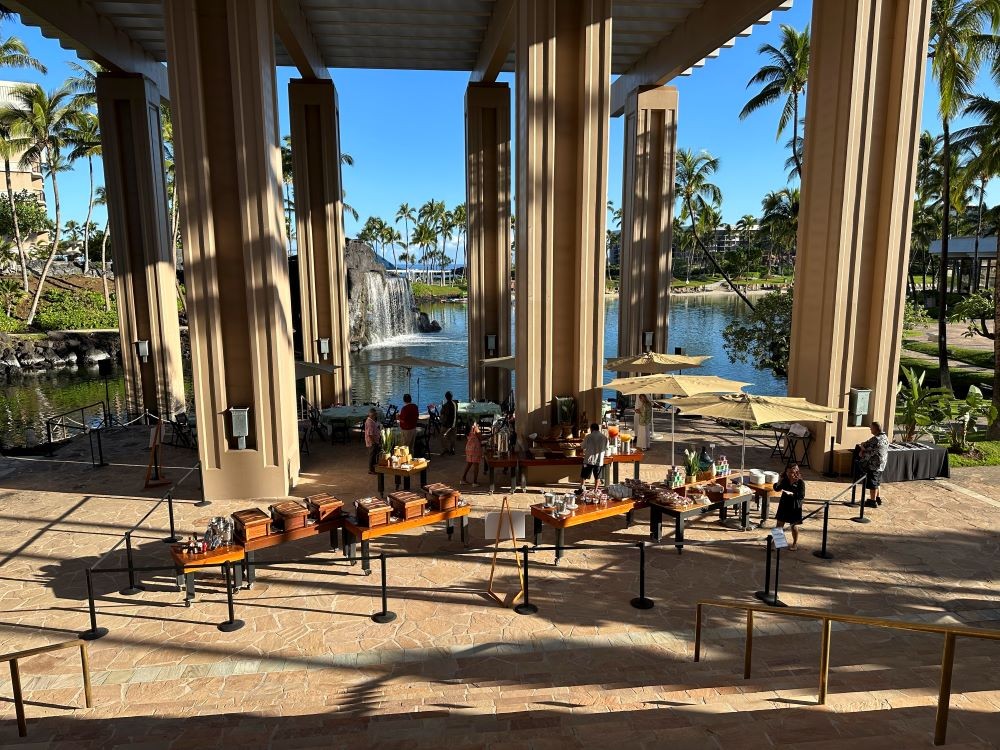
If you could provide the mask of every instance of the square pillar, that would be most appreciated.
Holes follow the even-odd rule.
[[[113,239],[112,248],[126,397],[130,414],[146,412],[168,419],[185,409],[175,270],[168,220],[159,92],[155,84],[139,74],[100,73],[96,85],[110,230]],[[134,343],[141,340],[149,342],[150,355],[144,364],[136,355]]]
[[[333,374],[305,378],[306,397],[316,408],[337,403],[350,403],[350,349],[347,301],[339,113],[336,88],[331,80],[292,80],[288,86],[292,144],[303,355],[304,361],[337,366]],[[330,356],[325,360],[320,356],[316,341],[321,338],[330,339]]]
[[[557,396],[575,396],[579,417],[599,418],[604,365],[604,312],[607,175],[611,61],[611,0],[517,0],[516,67],[517,148],[516,297],[516,402],[518,434],[547,433],[551,427],[551,399]]]
[[[273,9],[271,0],[174,0],[164,4],[178,180],[187,289],[199,450],[206,499],[285,497],[299,470],[288,268],[282,212],[275,79]],[[234,437],[228,409],[246,407],[249,426],[243,450]]]
[[[511,355],[511,308],[510,289],[511,267],[510,226],[510,92],[508,84],[478,83],[469,85],[466,96],[466,188],[469,297],[468,304],[468,344],[469,396],[474,399],[488,399],[499,403],[506,399],[510,390],[510,373],[507,369],[485,367],[480,363],[485,358]],[[495,346],[492,354],[487,351],[487,336],[495,336]]]
[[[618,356],[634,355],[644,351],[644,332],[653,332],[652,350],[659,352],[668,352],[668,319],[671,287],[672,231],[676,150],[678,91],[672,87],[651,87],[634,90],[627,99],[625,117],[623,201],[620,276]]]
[[[789,394],[832,406],[847,407],[850,387],[872,389],[870,414],[862,427],[848,427],[846,411],[829,424],[814,423],[813,466],[819,466],[832,436],[836,445],[850,447],[869,436],[868,425],[877,420],[890,435],[893,427],[912,212],[931,0],[814,0],[812,22],[812,43],[805,137],[804,174],[800,212],[788,389]]]

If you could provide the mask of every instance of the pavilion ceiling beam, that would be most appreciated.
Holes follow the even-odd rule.
[[[505,64],[514,44],[516,27],[514,0],[497,0],[474,68],[469,81],[473,83],[485,82],[489,83],[494,82]]]
[[[623,115],[629,93],[641,86],[659,86],[697,65],[709,54],[760,21],[772,11],[791,7],[789,0],[706,0],[703,5],[692,12],[666,36],[640,58],[613,83],[611,91],[611,115],[618,116]]]
[[[94,11],[91,5],[81,0],[4,0],[4,6],[20,15],[22,22],[26,25],[37,27],[44,36],[58,39],[63,47],[76,51],[82,58],[94,60],[110,71],[141,74],[155,83],[162,98],[167,99],[169,90],[166,67],[151,56],[123,31],[119,29],[107,18]]]
[[[309,29],[309,25],[298,0],[276,0],[274,7],[275,30],[293,63],[304,79],[329,79],[330,75],[315,38]]]

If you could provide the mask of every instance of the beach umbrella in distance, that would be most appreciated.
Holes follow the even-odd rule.
[[[662,394],[685,397],[709,393],[737,393],[749,383],[731,380],[711,375],[677,375],[664,373],[660,374],[617,378],[608,383],[603,387],[614,389],[626,395],[639,394]],[[675,435],[674,410],[671,408],[671,464],[675,464]]]
[[[508,356],[486,359],[481,360],[481,364],[486,367],[498,368],[510,370],[515,370],[515,363],[514,356]]]
[[[717,394],[693,396],[676,399],[673,403],[682,413],[737,421],[743,423],[743,436],[741,452],[741,473],[745,468],[746,424],[769,424],[777,422],[804,422],[831,421],[833,414],[842,410],[837,408],[811,403],[804,399],[790,399],[786,397],[775,397],[761,396],[743,393],[734,394]]]
[[[411,390],[412,384],[412,368],[423,368],[427,369],[438,368],[456,368],[460,366],[450,362],[425,358],[415,357],[408,355],[403,355],[383,360],[376,360],[366,363],[369,365],[375,366],[398,367],[406,369],[408,380],[408,390]],[[418,378],[417,404],[419,404],[419,395],[420,379]]]
[[[704,355],[675,355],[652,352],[647,352],[642,354],[608,359],[605,369],[609,371],[651,374],[663,373],[675,370],[698,367],[711,357]]]

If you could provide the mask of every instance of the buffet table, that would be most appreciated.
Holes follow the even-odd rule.
[[[529,452],[518,454],[487,455],[483,458],[489,471],[491,493],[495,490],[495,469],[500,468],[511,469],[511,493],[519,489],[526,492],[527,482],[526,471],[531,468],[569,466],[583,466],[583,456],[561,456],[551,453],[543,457],[537,457]],[[619,483],[619,464],[633,464],[633,478],[639,479],[640,466],[645,456],[644,452],[635,450],[627,454],[622,453],[606,456],[603,466],[611,466],[611,477],[604,476],[605,485]]]
[[[696,520],[702,516],[717,511],[721,520],[726,521],[728,508],[738,505],[742,506],[741,517],[741,527],[744,531],[749,528],[749,502],[753,497],[752,493],[741,494],[733,492],[725,492],[722,500],[703,504],[696,504],[688,507],[672,508],[654,503],[650,503],[650,535],[653,540],[658,541],[662,540],[662,523],[664,515],[672,517],[675,523],[675,545],[679,553],[683,552],[685,523],[691,520]]]
[[[195,587],[194,582],[197,572],[205,566],[218,565],[223,568],[227,563],[242,563],[244,559],[244,547],[235,542],[204,553],[185,553],[182,544],[171,545],[171,554],[177,574],[177,580],[178,590],[183,584],[185,591],[184,606],[190,606],[195,597]],[[235,582],[234,586],[238,588],[242,586],[242,566],[237,564],[234,568]]]
[[[446,521],[446,530],[449,540],[453,536],[454,526],[453,521],[457,519],[460,523],[460,535],[463,543],[468,544],[468,518],[471,512],[471,507],[468,503],[445,511],[426,510],[422,515],[405,520],[401,519],[372,527],[359,525],[357,519],[349,518],[343,522],[345,552],[352,565],[356,563],[355,556],[357,542],[361,541],[361,554],[362,568],[365,575],[371,575],[369,540],[415,528],[423,527]]]
[[[249,539],[243,542],[245,553],[246,579],[248,589],[252,586],[255,580],[254,559],[254,551],[276,546],[329,533],[330,549],[338,549],[338,531],[344,523],[344,517],[339,515],[319,522],[308,520],[305,526],[289,531],[277,531],[272,528],[267,535]]]
[[[395,488],[399,488],[401,483],[404,490],[411,490],[411,477],[419,475],[419,486],[424,487],[427,483],[427,471],[429,467],[429,461],[425,460],[420,464],[407,468],[376,465],[375,470],[377,477],[378,496],[385,498],[385,475],[393,475]]]
[[[888,449],[887,464],[882,476],[882,483],[889,483],[950,477],[950,470],[947,447],[926,443],[890,443]],[[853,475],[855,480],[860,478],[864,472],[857,465],[855,448]]]
[[[530,509],[533,520],[534,545],[539,546],[543,524],[556,529],[556,540],[555,563],[558,565],[562,557],[565,544],[565,528],[585,524],[615,516],[625,515],[625,528],[632,526],[632,515],[637,506],[637,502],[631,499],[621,500],[609,500],[604,504],[579,502],[576,509],[569,511],[567,515],[558,515],[555,508],[547,508],[542,504],[531,505]]]

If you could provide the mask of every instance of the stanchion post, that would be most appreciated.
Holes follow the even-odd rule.
[[[775,574],[773,594],[769,600],[765,600],[765,603],[775,607],[784,607],[788,606],[779,599],[779,585],[780,563],[780,548],[775,547]]]
[[[524,594],[522,602],[516,605],[513,609],[517,614],[524,615],[530,615],[538,612],[538,607],[530,602],[529,587],[529,549],[527,545],[522,546],[523,562],[523,570]]]
[[[381,611],[371,616],[372,621],[381,624],[385,624],[396,620],[396,614],[388,610],[387,601],[387,582],[386,559],[385,553],[381,552],[379,556],[381,571],[381,587],[382,609]]]
[[[165,543],[175,543],[180,540],[175,531],[175,525],[173,503],[172,490],[167,492],[167,499],[170,536],[162,540]]]
[[[820,551],[814,551],[813,555],[823,559],[831,559],[834,557],[828,550],[828,535],[829,519],[830,503],[828,499],[824,504],[822,539],[822,545]]]
[[[95,640],[100,638],[107,634],[108,630],[105,628],[97,626],[95,597],[93,590],[92,573],[90,567],[86,571],[86,579],[89,609],[90,629],[81,633],[79,637],[84,640]]]
[[[101,434],[101,430],[99,428],[96,432],[96,436],[98,453],[98,457],[99,461],[98,468],[108,466],[107,462],[104,460],[103,451],[103,446]]]
[[[866,501],[864,495],[864,487],[862,490],[860,505],[860,511],[859,516],[851,519],[854,522],[864,524],[870,523],[871,519],[865,517],[865,511]],[[853,503],[854,490],[858,487],[856,482],[853,489],[852,487],[852,505]],[[866,473],[865,477],[867,477]]]
[[[245,623],[241,620],[235,618],[233,594],[233,580],[232,561],[227,561],[223,566],[225,573],[226,580],[228,615],[228,620],[218,625],[217,628],[223,632],[233,632],[243,627]]]
[[[654,607],[654,602],[645,596],[645,542],[641,541],[637,543],[640,553],[639,586],[639,596],[631,600],[631,606],[637,609],[647,610]]]
[[[754,593],[755,598],[767,602],[771,598],[770,589],[770,585],[771,563],[773,547],[773,537],[768,534],[767,541],[767,547],[765,567],[765,579],[763,591],[758,591]]]
[[[126,596],[132,596],[143,591],[145,588],[137,584],[135,578],[131,538],[132,530],[125,532],[126,554],[128,571],[129,585],[128,587],[119,591],[120,594]]]

